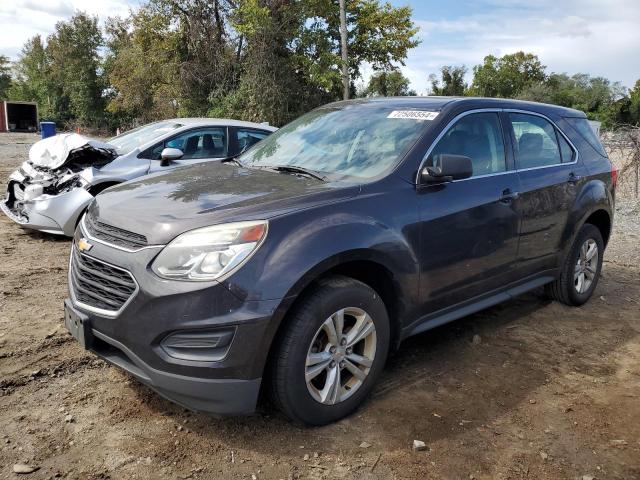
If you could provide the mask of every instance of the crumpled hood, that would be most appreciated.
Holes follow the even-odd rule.
[[[147,236],[149,244],[165,244],[181,233],[195,228],[234,221],[270,218],[277,215],[356,195],[359,191],[359,185],[340,182],[323,182],[309,177],[258,169],[248,169],[218,162],[209,162],[176,169],[170,172],[151,175],[113,187],[98,195],[91,206],[91,214],[101,222]]]
[[[38,141],[30,148],[29,155],[29,162],[33,165],[54,170],[68,163],[80,160],[84,163],[89,155],[92,161],[99,162],[107,162],[117,157],[118,155],[114,147],[107,143],[91,139],[75,133],[69,133],[65,134],[61,134]]]

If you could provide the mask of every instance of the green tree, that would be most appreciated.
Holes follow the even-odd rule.
[[[231,90],[235,85],[237,78],[236,36],[229,27],[228,21],[230,13],[237,5],[233,0],[150,0],[148,8],[152,11],[170,19],[171,29],[175,31],[178,40],[175,51],[175,59],[178,63],[178,75],[180,99],[179,111],[181,114],[198,116],[206,114],[209,107],[209,99],[218,92]]]
[[[601,77],[592,77],[587,74],[575,74],[571,76],[564,74],[552,73],[544,80],[530,85],[519,94],[518,98],[522,99],[554,104],[577,109],[585,112],[589,117],[603,122],[605,127],[627,121],[629,102],[625,89],[619,83],[610,81]]]
[[[69,21],[57,23],[54,33],[48,37],[46,51],[50,60],[49,67],[49,75],[55,92],[54,113],[59,120],[69,120],[74,119],[84,125],[100,125],[103,119],[104,106],[103,93],[104,84],[100,74],[101,60],[99,54],[99,50],[103,44],[103,38],[98,23],[97,17],[91,17],[79,11]]]
[[[36,35],[27,41],[23,47],[18,59],[14,64],[14,80],[9,91],[9,96],[12,100],[33,101],[37,102],[40,116],[47,119],[53,119],[52,100],[49,90],[50,82],[49,73],[49,63],[45,47],[40,36]]]
[[[56,121],[70,121],[90,125],[126,125],[174,116],[216,115],[263,121],[280,125],[321,104],[338,99],[342,96],[341,71],[344,63],[340,55],[339,4],[334,0],[147,0],[126,18],[112,18],[105,21],[104,38],[95,18],[78,12],[68,21],[58,23],[45,44],[39,36],[26,44],[15,68],[15,81],[9,93],[22,99],[37,100],[43,115]],[[417,45],[417,29],[411,20],[411,8],[397,8],[380,0],[345,0],[348,35],[348,67],[351,81],[349,88],[355,92],[353,80],[359,78],[362,65],[366,62],[378,71],[389,73],[391,90],[407,94],[407,87],[395,86],[394,70],[403,63],[409,49]]]
[[[298,65],[292,46],[297,40],[305,21],[304,12],[305,5],[299,2],[269,2],[265,5],[257,0],[242,0],[232,18],[235,30],[239,32],[243,41],[243,46],[238,51],[238,56],[241,66],[237,87],[229,92],[212,98],[210,114],[216,116],[229,116],[254,121],[266,121],[274,125],[283,125],[308,109],[309,105],[315,106],[316,100],[321,94],[309,77],[310,71]],[[327,77],[321,77],[321,82],[325,81]],[[338,72],[337,83],[341,79]]]
[[[177,51],[179,42],[179,34],[173,29],[171,16],[143,7],[126,20],[115,18],[110,19],[106,25],[108,53],[105,60],[105,71],[111,87],[107,109],[115,118],[118,123],[146,123],[153,120],[177,116],[180,97],[179,68]]]
[[[240,32],[244,41],[240,56],[241,68],[238,88],[223,98],[218,97],[213,103],[213,112],[227,111],[242,114],[244,119],[249,115],[279,125],[320,104],[342,98],[342,94],[339,5],[335,0],[303,0],[296,2],[241,0],[232,13],[234,30]],[[359,78],[362,65],[367,62],[377,70],[390,70],[403,62],[409,49],[418,44],[415,36],[417,30],[411,20],[411,9],[407,7],[397,8],[377,0],[349,0],[346,4],[350,80]],[[351,83],[350,89],[355,93],[355,85]]]
[[[545,67],[535,54],[521,52],[505,55],[499,58],[492,55],[486,56],[482,65],[478,65],[473,68],[473,80],[470,92],[474,96],[514,98],[531,85],[545,80]]]
[[[11,72],[11,63],[8,57],[0,54],[0,99],[7,98],[8,93],[12,83]]]
[[[464,79],[468,69],[464,66],[442,66],[440,70],[440,76],[432,74],[428,77],[431,84],[431,94],[439,96],[463,96],[467,89],[467,85]]]
[[[412,11],[411,7],[394,7],[389,2],[382,3],[378,0],[347,0],[346,5],[346,14],[348,37],[349,69],[351,81],[360,77],[362,65],[368,62],[376,71],[393,70],[398,65],[404,65],[408,51],[419,44],[419,40],[415,37],[419,30],[411,19]],[[341,89],[339,70],[342,64],[340,56],[339,3],[332,0],[303,0],[303,16],[305,20],[309,18],[316,19],[312,22],[301,22],[300,42],[296,42],[298,53],[305,56],[307,62],[313,62],[319,57],[323,59],[324,67],[332,81],[331,89],[334,97],[342,98],[335,93]]]
[[[384,70],[373,74],[368,83],[368,85],[364,92],[364,96],[415,96],[417,93],[409,88],[410,82],[399,70],[396,69],[392,70]]]
[[[629,122],[636,125],[640,125],[640,79],[635,82],[634,88],[629,91]]]

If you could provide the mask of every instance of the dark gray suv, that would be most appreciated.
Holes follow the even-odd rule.
[[[548,105],[496,99],[411,97],[360,100],[326,105],[294,121],[238,157],[149,176],[110,189],[96,197],[76,230],[69,269],[70,298],[65,302],[66,327],[86,348],[125,370],[166,397],[186,407],[221,415],[252,412],[263,386],[288,417],[307,424],[323,425],[351,413],[366,397],[379,377],[389,352],[399,347],[403,339],[540,287],[564,304],[578,306],[589,300],[596,286],[612,225],[616,173],[582,112]]]

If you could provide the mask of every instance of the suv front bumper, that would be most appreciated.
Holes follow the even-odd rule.
[[[245,414],[254,411],[257,401],[263,372],[270,346],[286,303],[279,300],[248,301],[242,291],[233,291],[227,283],[169,281],[159,277],[148,267],[162,247],[143,248],[137,251],[125,251],[87,237],[92,247],[82,255],[127,271],[133,276],[138,288],[122,309],[111,315],[76,301],[71,280],[70,299],[65,300],[65,323],[70,332],[86,348],[110,363],[122,368],[163,396],[189,409],[223,415]],[[175,352],[184,346],[184,333],[188,338],[193,332],[229,332],[233,333],[230,341],[228,333],[222,350],[213,348],[215,355],[203,355],[192,350],[183,355]],[[77,249],[77,242],[83,238],[82,226],[77,230],[72,249]],[[175,336],[181,337],[177,341],[167,345],[166,341]]]
[[[188,409],[220,415],[231,415],[248,414],[255,410],[260,388],[261,378],[251,379],[220,379],[181,375],[156,369],[146,363],[122,343],[92,328],[90,317],[76,309],[68,298],[65,302],[65,325],[72,335],[87,349],[111,364],[121,368],[165,398]]]

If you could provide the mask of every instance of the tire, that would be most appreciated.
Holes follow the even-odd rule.
[[[390,325],[386,308],[380,296],[366,284],[351,278],[342,276],[332,276],[319,281],[292,311],[274,354],[270,379],[271,396],[276,406],[288,417],[295,422],[318,426],[334,422],[350,414],[364,401],[376,382],[386,362],[390,340]],[[337,331],[340,323],[339,311],[343,311],[343,334],[330,338],[331,326]],[[358,336],[356,330],[367,335],[356,342]],[[353,370],[354,365],[360,372]],[[330,380],[339,379],[340,383]],[[331,389],[331,385],[340,387]]]
[[[590,299],[597,285],[601,271],[604,251],[604,244],[602,236],[598,228],[591,224],[585,224],[580,230],[565,260],[559,277],[552,283],[546,285],[545,290],[550,297],[555,300],[570,306],[581,306]],[[592,244],[596,246],[597,260],[593,256],[586,265],[584,261],[585,256],[580,257],[584,245],[590,253]],[[588,281],[589,275],[593,275],[589,284],[582,284],[576,277],[580,268]],[[582,263],[578,264],[579,259]]]

